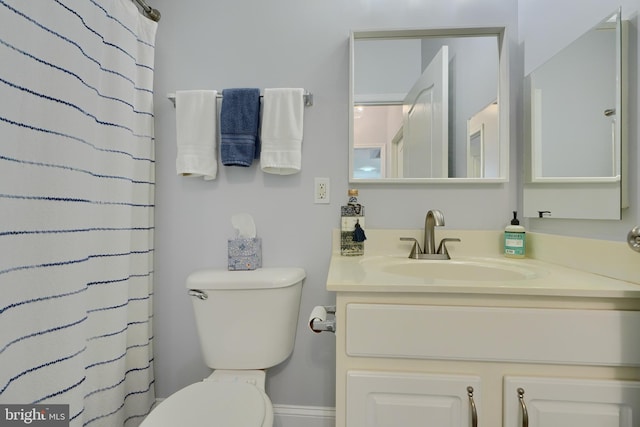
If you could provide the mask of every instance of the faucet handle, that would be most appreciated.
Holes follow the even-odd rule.
[[[401,242],[402,241],[410,241],[414,242],[414,244],[411,251],[409,255],[409,258],[416,258],[417,254],[421,254],[423,253],[421,248],[417,239],[409,237],[400,237]]]
[[[458,238],[443,238],[440,242],[437,252],[439,254],[445,254],[449,259],[449,254],[446,246],[446,242],[459,242],[462,240]]]

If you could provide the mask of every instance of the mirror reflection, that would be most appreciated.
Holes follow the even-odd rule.
[[[623,24],[620,10],[606,18],[527,76],[529,89],[527,93],[529,148],[530,159],[527,163],[527,181],[524,186],[523,203],[525,217],[617,220],[621,219],[621,209],[628,206],[624,169],[626,145],[623,132],[626,114],[623,98],[625,87],[623,67],[625,51]]]
[[[455,178],[478,180],[503,181],[506,176],[506,136],[501,134],[499,91],[501,84],[500,54],[502,29],[423,30],[358,32],[352,34],[350,177],[351,182],[417,182]]]
[[[619,83],[617,76],[619,68],[616,47],[617,28],[615,15],[605,20],[583,35],[529,75],[530,86],[533,180],[549,178],[584,177],[614,177],[620,174],[619,92],[616,88]],[[578,156],[581,161],[570,161]]]

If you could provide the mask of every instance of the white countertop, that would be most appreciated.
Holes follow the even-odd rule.
[[[339,292],[373,292],[487,294],[526,296],[625,298],[640,298],[640,284],[532,258],[518,259],[506,258],[500,254],[502,232],[492,231],[453,231],[436,234],[437,243],[441,237],[460,237],[462,242],[448,244],[452,260],[483,260],[510,268],[519,268],[535,272],[535,277],[526,279],[494,281],[477,280],[473,281],[434,280],[388,273],[375,265],[390,261],[395,262],[407,258],[411,247],[410,242],[400,242],[398,237],[420,237],[415,230],[368,230],[364,256],[341,256],[335,242],[327,279],[327,290]],[[622,277],[637,277],[640,281],[640,274],[634,275],[640,267],[640,257],[628,259],[635,262],[627,262],[629,271],[620,272]],[[578,246],[584,246],[587,239],[575,239]],[[601,263],[606,264],[607,255],[603,254]],[[334,233],[334,241],[339,238],[339,233]],[[539,242],[542,236],[538,235],[535,241]],[[410,262],[424,262],[419,259]],[[580,256],[578,251],[573,258]]]

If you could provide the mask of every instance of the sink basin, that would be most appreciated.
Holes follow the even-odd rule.
[[[540,276],[538,272],[525,266],[517,265],[517,262],[513,262],[490,259],[463,259],[441,260],[417,260],[405,258],[389,257],[376,257],[362,262],[369,268],[384,273],[399,276],[429,280],[450,281],[466,281],[470,282],[487,281],[497,282],[502,281],[513,281],[533,279]]]

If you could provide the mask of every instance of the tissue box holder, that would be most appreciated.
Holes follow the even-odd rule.
[[[254,270],[262,267],[262,261],[261,238],[237,238],[228,240],[228,270]]]

